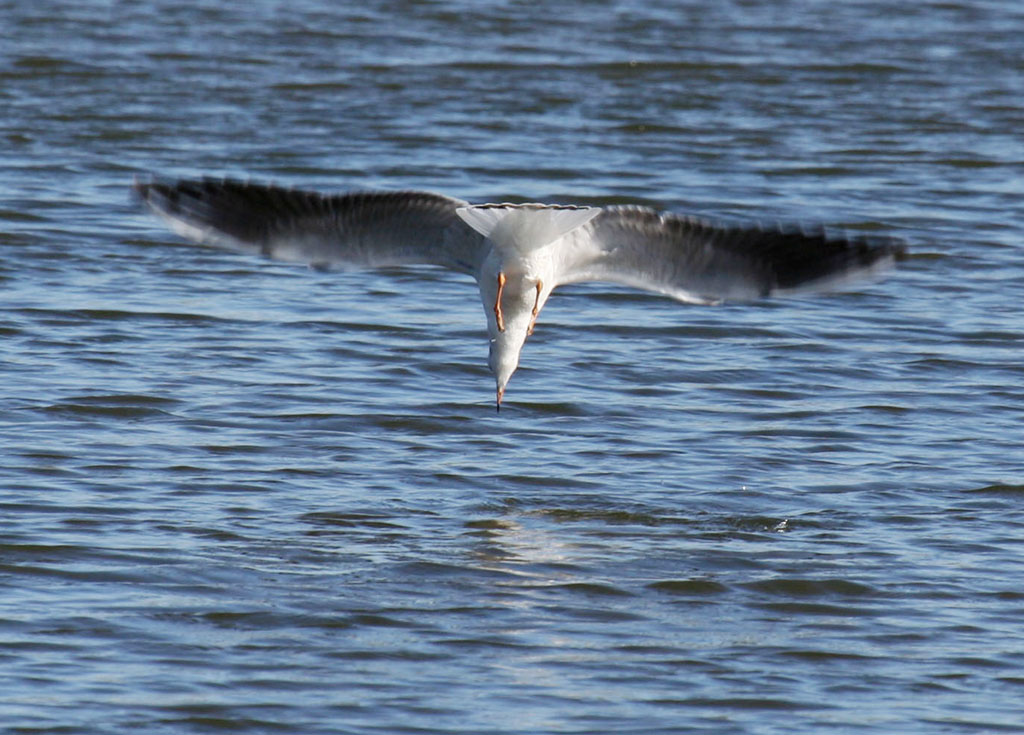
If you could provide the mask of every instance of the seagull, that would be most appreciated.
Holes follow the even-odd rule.
[[[367,268],[421,264],[440,266],[475,277],[483,304],[490,343],[488,365],[495,378],[497,411],[527,339],[534,332],[540,312],[556,287],[577,282],[604,281],[662,294],[682,302],[702,304],[750,300],[827,286],[884,269],[906,254],[905,246],[896,238],[880,236],[844,236],[793,227],[729,225],[634,205],[590,206],[532,203],[472,203],[440,194],[421,191],[363,191],[329,194],[227,179],[204,178],[174,181],[155,179],[134,181],[136,196],[180,236],[203,245],[307,264],[315,268]]]

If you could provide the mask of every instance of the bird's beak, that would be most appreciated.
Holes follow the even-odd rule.
[[[502,399],[504,394],[504,388],[498,387],[496,391],[496,412],[500,412],[500,408]]]

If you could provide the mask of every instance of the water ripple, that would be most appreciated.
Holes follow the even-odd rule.
[[[62,3],[0,3],[4,158],[0,166],[0,616],[4,725],[16,732],[676,732],[1019,731],[1022,644],[1021,387],[1020,44],[1024,15],[1014,3],[631,3],[601,10],[573,1],[552,8],[473,3],[305,4]],[[134,175],[227,175],[323,189],[428,188],[471,199],[640,204],[740,222],[781,221],[903,236],[913,254],[889,277],[830,294],[704,309],[597,283],[562,288],[546,309],[500,414],[495,414],[483,314],[470,279],[425,268],[330,274],[187,246],[137,210],[127,191]]]

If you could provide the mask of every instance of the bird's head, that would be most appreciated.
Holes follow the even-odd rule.
[[[513,334],[506,325],[506,330],[491,339],[488,364],[494,376],[496,384],[496,405],[499,410],[509,380],[518,367],[521,350],[525,340],[525,328]]]
[[[526,284],[514,283],[510,280],[502,290],[500,310],[496,308],[498,288],[481,290],[487,315],[490,341],[488,364],[496,382],[496,405],[499,410],[509,380],[518,367],[521,352],[526,341],[532,332],[536,319],[550,292],[542,286],[538,288],[536,280]]]

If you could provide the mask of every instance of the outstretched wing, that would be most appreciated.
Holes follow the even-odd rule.
[[[660,293],[685,301],[708,303],[723,300],[748,300],[788,291],[818,288],[884,268],[905,254],[904,245],[896,239],[880,237],[832,237],[822,230],[811,232],[782,228],[721,226],[699,219],[659,213],[644,206],[614,206],[604,208],[601,214],[583,228],[575,251],[560,283],[595,280],[608,281]]]
[[[475,276],[481,254],[482,237],[459,219],[456,209],[467,202],[437,194],[415,191],[354,193],[330,195],[229,180],[202,179],[196,180],[135,182],[135,190],[140,199],[178,234],[205,245],[258,254],[277,259],[307,263],[314,266],[371,267],[416,264],[438,265]]]

